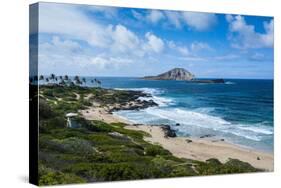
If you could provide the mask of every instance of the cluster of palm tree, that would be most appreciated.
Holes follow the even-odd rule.
[[[32,78],[30,80],[31,83],[39,81],[43,81],[46,83],[54,84],[65,85],[73,86],[76,85],[83,86],[81,85],[86,85],[87,81],[88,80],[84,77],[81,78],[77,75],[73,77],[73,79],[67,75],[61,76],[57,76],[53,73],[48,76],[40,75],[38,79],[38,76],[35,76]],[[101,81],[95,78],[89,81],[95,86],[100,87],[101,85]]]

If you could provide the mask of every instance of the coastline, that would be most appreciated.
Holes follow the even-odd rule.
[[[40,108],[39,138],[40,146],[39,150],[40,154],[39,166],[40,178],[40,185],[59,183],[74,183],[91,182],[155,178],[212,175],[241,173],[264,172],[273,171],[273,155],[258,151],[245,149],[231,144],[220,138],[211,136],[207,132],[199,139],[188,137],[177,137],[176,132],[172,129],[172,125],[143,123],[138,124],[114,113],[121,110],[140,110],[159,105],[152,99],[151,95],[141,91],[116,90],[103,88],[92,88],[73,86],[48,85],[41,87],[39,104]],[[149,101],[144,101],[139,97],[145,97]]]
[[[247,162],[256,168],[262,169],[266,171],[274,171],[274,165],[273,154],[255,150],[253,149],[247,149],[221,140],[209,138],[201,138],[177,137],[172,138],[170,137],[165,137],[164,132],[161,126],[143,125],[135,125],[134,123],[127,120],[110,112],[106,108],[102,107],[96,107],[92,106],[85,110],[81,110],[79,111],[84,118],[90,120],[99,120],[103,121],[107,123],[114,123],[121,122],[127,124],[126,129],[141,131],[148,133],[152,137],[146,137],[143,139],[153,144],[159,144],[164,148],[170,151],[173,155],[177,157],[191,159],[201,161],[205,161],[211,158],[216,158],[220,161],[224,163],[230,158],[237,159],[242,161]]]

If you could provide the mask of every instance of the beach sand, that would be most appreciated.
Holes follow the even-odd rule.
[[[132,130],[140,130],[149,133],[152,137],[146,137],[145,140],[155,144],[160,144],[164,148],[168,150],[175,156],[182,158],[195,159],[193,160],[205,161],[211,158],[216,158],[222,162],[226,162],[229,158],[238,159],[242,161],[250,163],[252,166],[269,171],[273,171],[273,155],[268,153],[255,151],[251,149],[248,149],[237,146],[218,139],[204,138],[206,139],[197,139],[185,137],[165,138],[164,133],[161,127],[157,126],[140,125],[136,126],[130,126],[125,127]]]
[[[131,124],[131,122],[130,122],[125,119],[124,119],[119,116],[109,113],[105,108],[101,107],[90,107],[90,108],[83,110],[81,110],[79,111],[85,119],[92,120],[96,120],[103,121],[107,123],[122,122],[122,123]]]
[[[197,160],[201,161],[205,161],[211,158],[216,158],[222,162],[226,162],[229,158],[238,159],[245,162],[249,163],[256,168],[263,169],[267,171],[274,171],[274,165],[273,154],[264,152],[257,151],[232,144],[222,140],[213,138],[202,138],[176,137],[175,138],[165,137],[162,129],[160,126],[140,125],[133,125],[133,123],[118,116],[107,112],[106,108],[98,107],[92,107],[86,110],[81,110],[80,112],[86,119],[91,120],[99,120],[104,121],[108,123],[121,122],[128,124],[127,129],[143,131],[148,133],[152,136],[143,138],[149,142],[155,144],[159,144],[164,148],[170,151],[173,155],[177,157]]]

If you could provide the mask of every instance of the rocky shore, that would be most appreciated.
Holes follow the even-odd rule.
[[[108,123],[114,123],[121,122],[127,125],[124,128],[146,132],[151,136],[146,137],[145,140],[154,144],[159,144],[164,148],[171,152],[174,156],[182,158],[191,159],[201,161],[205,161],[211,158],[215,158],[224,163],[231,159],[238,159],[247,162],[256,168],[263,169],[267,171],[273,171],[273,158],[272,154],[257,151],[240,147],[229,143],[223,139],[217,138],[213,135],[209,134],[205,134],[198,138],[186,137],[179,137],[173,127],[182,126],[178,123],[171,125],[150,125],[134,124],[128,120],[114,114],[113,112],[120,110],[138,110],[159,105],[152,100],[149,101],[150,95],[140,91],[130,91],[122,90],[124,91],[112,90],[103,90],[107,93],[102,96],[105,100],[100,100],[99,96],[90,101],[94,104],[85,109],[79,111],[84,118],[88,120],[96,120]],[[149,100],[140,100],[139,97],[144,97]],[[111,136],[117,137],[121,135],[115,133]],[[104,98],[108,96],[111,98]]]
[[[204,135],[200,138],[185,137],[177,136],[175,129],[182,124],[177,123],[170,125],[148,125],[136,124],[116,115],[113,111],[129,109],[136,110],[158,105],[150,99],[151,95],[138,91],[132,91],[72,86],[41,86],[39,94],[40,117],[39,130],[40,151],[39,176],[42,185],[47,181],[50,185],[57,182],[70,183],[122,180],[183,176],[192,176],[252,172],[273,171],[273,155],[243,148],[228,143],[208,135]],[[67,127],[65,115],[71,113],[78,114],[72,119],[80,126],[76,127]],[[140,100],[139,97],[145,97],[145,100]]]

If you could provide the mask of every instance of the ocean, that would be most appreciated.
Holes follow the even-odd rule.
[[[150,124],[158,125],[161,124],[167,124],[176,130],[178,136],[186,136],[198,138],[202,136],[207,135],[220,139],[225,139],[225,141],[245,147],[269,152],[273,152],[273,139],[274,135],[273,116],[273,80],[239,79],[225,79],[226,84],[215,84],[189,83],[185,81],[159,80],[160,81],[150,80],[143,80],[138,78],[120,77],[99,77],[102,83],[102,87],[108,88],[132,90],[140,90],[151,94],[152,98],[140,98],[143,100],[148,100],[153,99],[159,106],[136,111],[131,110],[114,112],[114,113],[135,123]],[[88,77],[87,80],[88,86],[93,86],[89,81],[93,78]]]

